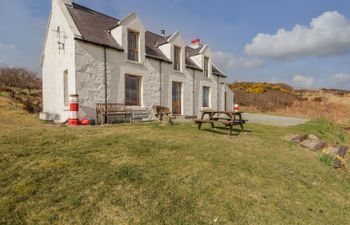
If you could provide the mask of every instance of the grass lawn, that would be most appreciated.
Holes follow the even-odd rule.
[[[182,124],[171,127],[163,127],[158,124],[142,124],[71,128],[55,126],[41,123],[34,117],[23,112],[4,98],[0,99],[0,224],[167,224],[171,225],[182,224],[310,224],[350,224],[350,174],[347,169],[335,170],[321,163],[317,158],[317,154],[282,139],[287,134],[308,132],[330,141],[350,145],[350,136],[338,126],[324,121],[312,121],[297,127],[283,128],[251,124],[246,127],[252,132],[229,137],[223,129],[198,131],[192,124]]]

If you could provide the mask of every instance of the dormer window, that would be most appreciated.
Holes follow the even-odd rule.
[[[181,70],[181,48],[177,46],[175,46],[174,49],[174,70],[179,71]]]
[[[139,33],[132,31],[129,30],[128,33],[128,59],[134,61],[139,61],[139,43],[138,45],[139,39]]]
[[[209,75],[209,58],[208,57],[204,57],[204,77],[207,77],[208,79]]]

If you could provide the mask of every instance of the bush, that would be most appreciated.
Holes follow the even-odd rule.
[[[4,68],[0,68],[0,96],[9,97],[15,101],[23,106],[25,110],[31,113],[40,113],[42,106],[41,92],[42,84],[41,80],[36,73],[20,68],[10,68],[6,67]]]
[[[318,157],[320,161],[329,166],[335,168],[339,168],[343,166],[344,160],[344,159],[337,154],[335,154],[335,155],[326,150],[323,150]]]
[[[0,86],[10,87],[12,88],[31,89],[29,90],[36,89],[41,89],[42,84],[41,80],[37,75],[37,74],[31,71],[21,68],[15,68],[3,67],[5,68],[0,68]]]
[[[274,90],[267,90],[263,93],[265,94],[253,93],[249,93],[244,91],[240,89],[233,89],[233,90],[235,94],[235,103],[239,104],[242,106],[254,106],[257,110],[262,111],[271,111],[275,110],[279,108],[284,108],[292,105],[293,103],[297,98],[297,96],[291,94],[278,91]]]

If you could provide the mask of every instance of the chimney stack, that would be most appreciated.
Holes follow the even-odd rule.
[[[197,49],[202,47],[202,43],[201,45],[200,40],[198,37],[197,39],[193,40],[192,39],[191,46],[193,49]]]

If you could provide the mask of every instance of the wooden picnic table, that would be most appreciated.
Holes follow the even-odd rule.
[[[212,128],[215,128],[214,124],[216,123],[220,123],[224,125],[229,127],[228,135],[231,135],[233,130],[233,126],[238,125],[240,126],[242,131],[244,131],[244,125],[247,121],[248,120],[243,120],[242,116],[243,112],[226,111],[212,110],[202,110],[201,113],[202,111],[201,119],[194,120],[197,125],[198,123],[198,129],[201,129],[202,124],[205,123],[210,123]],[[223,115],[227,117],[216,116],[219,115]],[[208,115],[208,118],[205,118],[206,115]]]

